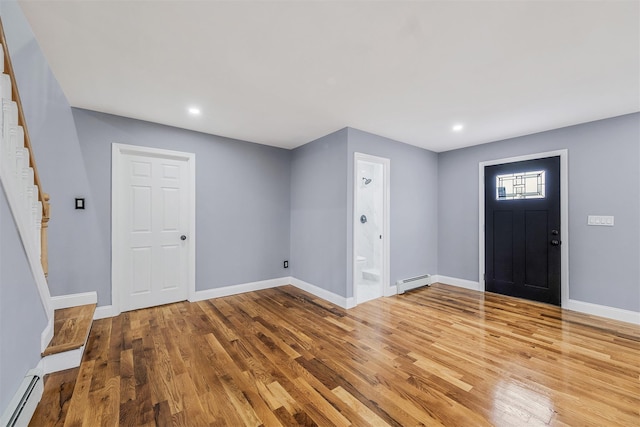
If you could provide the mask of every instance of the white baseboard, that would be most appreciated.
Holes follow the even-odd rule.
[[[94,290],[93,292],[78,293],[59,296],[55,296],[51,297],[51,304],[54,310],[61,309],[78,306],[92,304],[97,304],[97,294]]]
[[[188,300],[191,302],[199,301],[238,294],[248,292],[266,289],[290,284],[290,277],[283,277],[281,278],[271,279],[267,280],[234,285],[219,288],[207,289],[209,290],[196,291],[194,297]]]
[[[53,337],[54,331],[54,318],[52,317],[47,320],[48,321],[47,325],[41,334],[41,352],[44,352],[46,348],[47,348]]]
[[[26,426],[33,415],[39,402],[41,401],[44,389],[44,383],[43,378],[44,374],[39,363],[37,367],[28,371],[15,392],[13,397],[0,416],[0,425],[5,426],[13,425],[20,426]],[[32,376],[36,376],[41,379],[31,390],[28,399],[23,402],[22,398],[29,389],[30,380]],[[18,414],[16,420],[11,420],[14,413]]]
[[[479,282],[462,279],[447,276],[437,275],[433,275],[432,278],[432,283],[441,283],[459,287],[472,290],[480,291],[482,290],[480,286]]]
[[[282,286],[290,284],[300,289],[308,292],[318,297],[344,308],[351,308],[355,306],[355,299],[352,297],[346,298],[296,278],[292,277],[283,277],[280,278],[229,286],[201,291],[196,291],[194,299],[189,300],[192,302],[232,295]]]
[[[607,306],[569,299],[567,305],[563,308],[583,313],[607,318],[630,323],[640,325],[640,312],[636,312]]]
[[[636,312],[607,306],[569,299],[567,304],[561,308],[583,313],[635,324],[640,324],[640,312]],[[482,291],[479,282],[472,281],[445,276],[435,275],[433,277],[432,284],[437,282],[460,287],[468,289]]]
[[[290,284],[298,288],[346,309],[356,307],[355,298],[351,297],[346,298],[294,277],[283,277],[280,278],[216,288],[197,292],[191,302],[198,301],[276,287]],[[640,324],[640,313],[632,311],[585,302],[570,299],[565,309],[635,324]],[[55,309],[87,304],[95,303],[97,296],[95,292],[90,292],[50,298]],[[434,275],[431,283],[442,283],[467,289],[481,291],[479,283],[473,281],[446,276]],[[97,307],[94,316],[94,320],[113,317],[119,314],[115,312],[112,305]],[[42,333],[41,340],[42,352],[47,347],[53,335],[53,318]]]
[[[287,285],[292,285],[300,289],[308,292],[316,296],[346,309],[356,307],[355,298],[351,297],[347,298],[333,293],[317,286],[292,277],[283,277],[279,278],[228,286],[224,287],[205,290],[195,292],[195,296],[189,299],[190,303],[215,298],[234,295],[242,293],[272,288]],[[94,320],[117,316],[119,313],[115,312],[114,307],[110,305],[97,307],[94,316]]]
[[[73,368],[80,366],[85,346],[83,346],[77,349],[47,356],[41,359],[38,368],[42,370],[45,375],[51,373]]]
[[[40,249],[37,245],[37,239],[34,235],[34,230],[28,221],[31,217],[31,212],[25,211],[25,199],[21,197],[19,188],[17,187],[10,170],[7,170],[5,161],[0,161],[0,191],[4,191],[5,195],[22,243],[38,292],[46,314],[49,319],[53,319],[54,310],[51,306],[51,297],[47,281],[41,264]]]
[[[96,307],[94,314],[93,320],[97,320],[107,318],[114,317],[121,313],[119,313],[115,312],[114,307],[113,305],[108,305],[106,306],[102,306]]]
[[[298,288],[334,304],[346,309],[352,308],[356,305],[354,296],[347,298],[336,294],[314,285],[293,277],[290,277],[290,283],[294,286]]]
[[[271,288],[290,284],[290,277],[284,277],[282,278],[272,279],[261,281],[228,286],[200,291],[196,291],[194,297],[189,299],[190,302],[195,302],[215,298],[243,293],[253,291]],[[100,306],[96,308],[94,315],[94,320],[114,317],[120,314],[112,304],[107,306]]]

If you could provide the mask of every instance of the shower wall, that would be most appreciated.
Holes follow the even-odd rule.
[[[356,255],[359,259],[358,266],[371,272],[368,277],[371,281],[375,272],[380,273],[382,269],[382,241],[379,236],[383,233],[383,199],[382,194],[383,190],[382,165],[359,161],[358,168],[357,217],[365,215],[367,219],[367,223],[357,222],[356,237]],[[356,280],[360,281],[362,277],[359,270],[356,275]],[[367,179],[371,180],[367,185]]]

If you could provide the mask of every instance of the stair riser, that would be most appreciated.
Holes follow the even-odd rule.
[[[11,99],[12,93],[11,81],[8,75],[2,74],[0,80],[0,95],[2,99],[2,105],[0,141],[0,152],[2,156],[2,166],[6,173],[2,174],[11,182],[7,183],[18,193],[18,199],[22,201],[22,210],[29,219],[30,228],[33,232],[32,237],[40,251],[40,235],[42,215],[42,204],[38,199],[39,189],[34,184],[34,171],[30,166],[29,150],[25,148],[23,127],[18,126],[18,108],[16,103]]]

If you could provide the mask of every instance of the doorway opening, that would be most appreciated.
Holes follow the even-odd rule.
[[[112,156],[112,306],[115,313],[185,300],[195,295],[195,154],[121,144],[113,144]]]
[[[480,288],[484,290],[564,306],[569,300],[568,277],[568,211],[567,150],[549,152],[483,162],[479,164],[480,179],[479,206],[479,255]]]
[[[385,289],[389,287],[389,163],[389,159],[366,155],[361,153],[355,153],[354,180],[353,269],[353,286],[356,305],[385,295]]]

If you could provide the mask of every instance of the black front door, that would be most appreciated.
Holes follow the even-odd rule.
[[[560,237],[560,157],[555,157],[545,158],[485,167],[485,287],[487,291],[543,302],[560,305],[560,264],[561,260]]]

